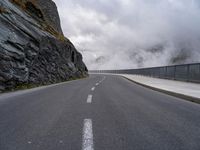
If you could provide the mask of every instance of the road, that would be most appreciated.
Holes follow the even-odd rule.
[[[200,150],[200,105],[193,103],[161,93],[154,91],[131,82],[119,76],[97,75],[90,75],[89,78],[69,82],[35,90],[19,94],[7,94],[0,95],[0,150]]]

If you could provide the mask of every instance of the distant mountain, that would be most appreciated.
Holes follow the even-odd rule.
[[[60,24],[60,21],[56,5],[52,0],[1,0],[0,3],[0,91],[8,90],[25,85],[40,85],[54,83],[68,80],[74,78],[78,78],[87,76],[87,68],[82,60],[82,56],[68,39],[64,37]]]

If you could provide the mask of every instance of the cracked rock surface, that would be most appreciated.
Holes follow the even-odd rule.
[[[50,0],[35,0],[34,3],[30,0],[18,0],[20,3],[15,3],[16,0],[1,0],[0,3],[0,92],[12,89],[19,85],[28,84],[44,85],[46,84],[55,83],[68,80],[72,78],[78,78],[82,77],[87,76],[87,69],[85,65],[82,60],[82,55],[77,51],[73,45],[68,39],[64,37],[60,25],[60,20],[55,3]],[[23,5],[19,4],[22,3]]]

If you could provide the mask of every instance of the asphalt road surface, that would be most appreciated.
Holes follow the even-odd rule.
[[[90,78],[78,80],[43,88],[14,93],[4,94],[0,95],[0,150],[200,150],[200,105],[154,91],[131,82],[119,76],[97,75],[90,75]]]

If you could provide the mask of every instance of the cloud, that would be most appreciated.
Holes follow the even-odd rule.
[[[200,2],[197,0],[108,0],[83,0],[69,0],[65,1],[61,0],[55,0],[61,17],[62,27],[65,34],[74,44],[83,55],[84,60],[89,69],[117,69],[128,68],[147,67],[172,64],[175,63],[187,63],[198,62],[200,55],[200,30],[199,26],[200,22]]]

